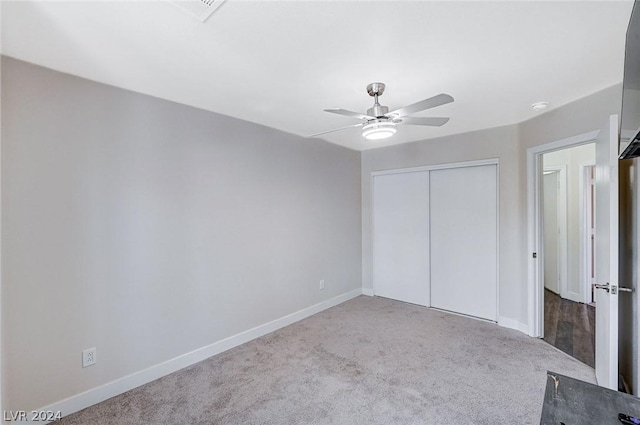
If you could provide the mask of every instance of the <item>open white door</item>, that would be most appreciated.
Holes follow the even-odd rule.
[[[618,387],[618,235],[618,115],[612,115],[607,121],[596,138],[595,197],[596,234],[595,242],[596,248],[595,262],[596,286],[595,296],[596,302],[596,377],[599,385],[616,391]]]

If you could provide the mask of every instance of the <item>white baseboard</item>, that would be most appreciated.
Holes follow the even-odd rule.
[[[584,302],[584,301],[580,295],[580,294],[574,292],[568,291],[564,294],[564,298],[568,299],[572,301],[580,303]]]
[[[368,296],[374,296],[374,292],[372,288],[362,288],[362,294]]]
[[[191,365],[289,325],[356,297],[364,292],[360,289],[356,289],[330,299],[232,336],[135,373],[129,375],[36,410],[41,411],[59,411],[66,416],[152,381]],[[42,424],[45,422],[36,422]]]
[[[517,330],[529,336],[529,332],[528,325],[521,322],[520,321],[502,316],[498,320],[498,325],[507,328]]]

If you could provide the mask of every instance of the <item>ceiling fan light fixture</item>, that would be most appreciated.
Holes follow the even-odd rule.
[[[385,86],[382,82],[368,84],[367,89],[368,94],[374,98],[374,106],[368,109],[366,114],[338,108],[324,109],[327,112],[359,119],[360,123],[314,134],[307,137],[314,137],[355,127],[362,127],[362,136],[368,140],[377,140],[389,138],[397,132],[397,125],[406,125],[440,127],[448,122],[450,118],[442,117],[414,117],[410,115],[424,110],[433,108],[453,102],[453,97],[443,93],[400,108],[390,112],[388,107],[380,104],[378,98],[383,93]]]
[[[387,138],[392,136],[397,132],[396,124],[390,121],[383,120],[385,121],[374,121],[367,124],[363,126],[362,132],[362,136],[368,140],[379,140]]]

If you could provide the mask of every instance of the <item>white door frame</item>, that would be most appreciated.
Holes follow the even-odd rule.
[[[580,231],[580,247],[581,253],[580,278],[581,302],[587,304],[591,303],[591,287],[592,283],[591,274],[593,256],[592,256],[590,243],[591,231],[590,221],[594,218],[594,213],[590,208],[593,196],[587,189],[593,184],[586,175],[587,168],[595,166],[595,162],[592,161],[588,162],[584,162],[580,164],[579,183],[579,209]],[[592,176],[590,180],[595,179]]]
[[[559,185],[557,195],[558,200],[557,204],[558,240],[559,243],[558,248],[559,284],[559,295],[564,298],[567,298],[568,292],[568,252],[567,209],[567,166],[547,166],[543,168],[543,173],[549,171],[558,173],[558,181]],[[538,256],[539,261],[544,265],[544,257],[539,251]]]
[[[528,313],[529,335],[533,337],[542,337],[544,328],[544,301],[543,262],[538,260],[543,257],[542,246],[542,221],[540,193],[542,174],[542,154],[594,142],[599,132],[594,131],[537,146],[527,149],[527,186],[528,268]]]
[[[371,192],[370,211],[370,217],[372,225],[371,252],[375,252],[375,224],[373,207],[374,203],[374,176],[392,174],[447,169],[488,165],[496,165],[496,180],[497,206],[496,210],[497,216],[496,236],[497,240],[496,271],[496,317],[500,318],[499,311],[500,313],[500,276],[499,272],[500,254],[500,162],[499,158],[489,158],[489,159],[429,165],[424,166],[376,171],[370,173],[370,188]],[[375,275],[375,262],[372,258],[372,271],[374,277]],[[375,280],[374,278],[372,294],[375,294]]]
[[[567,251],[568,249],[567,236],[567,169],[566,165],[555,165],[551,166],[543,167],[543,173],[549,171],[558,173],[558,180],[557,205],[558,219],[558,287],[559,295],[564,298],[567,298],[568,289],[567,287],[569,263]],[[538,261],[544,258],[544,253],[538,252]],[[542,215],[540,218],[540,224],[542,227]],[[544,285],[544,278],[542,284]]]
[[[635,214],[632,218],[632,234],[634,239],[635,246],[640,246],[640,232],[638,227],[640,222],[640,194],[637,189],[633,189],[631,202],[633,203],[632,211],[635,208]],[[635,362],[635,375],[633,378],[632,386],[634,390],[633,392],[635,396],[640,396],[640,358],[635,350],[631,361]],[[632,296],[635,298],[634,302],[636,306],[640,306],[640,293],[638,280],[638,276],[634,275],[631,283],[632,287],[636,289]],[[634,168],[632,176],[637,186],[640,181],[640,167],[637,159],[632,166]],[[640,326],[637,325],[638,317],[636,313],[636,332],[634,336],[636,341],[640,341]],[[640,249],[635,251],[633,260],[636,264],[640,264]]]

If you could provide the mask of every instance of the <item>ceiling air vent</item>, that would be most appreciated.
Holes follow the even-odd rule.
[[[191,16],[203,23],[225,0],[168,0],[172,3]]]

